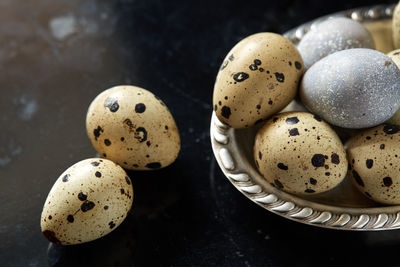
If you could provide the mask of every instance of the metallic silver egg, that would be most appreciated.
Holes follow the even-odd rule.
[[[375,50],[362,48],[357,48],[340,51],[332,54],[322,59],[313,65],[304,75],[301,85],[300,92],[300,96],[303,103],[310,111],[318,115],[328,122],[334,125],[346,128],[363,128],[375,126],[382,123],[388,119],[396,112],[400,105],[400,71],[392,60],[384,54]]]
[[[336,17],[324,21],[318,24],[305,35],[297,47],[303,59],[305,69],[309,68],[316,62],[326,56],[335,52],[347,49],[356,48],[369,48],[374,49],[375,45],[372,37],[368,30],[360,23],[344,17]]]

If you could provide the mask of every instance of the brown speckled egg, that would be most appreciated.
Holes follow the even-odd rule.
[[[144,89],[134,86],[116,86],[101,93],[94,99],[89,108],[86,119],[86,125],[87,133],[94,147],[100,155],[117,163],[124,168],[134,170],[150,170],[162,168],[167,166],[174,162],[177,157],[180,150],[180,139],[179,132],[173,117],[164,103],[152,93]]]
[[[126,217],[128,212],[131,208],[133,199],[133,187],[130,179],[121,167],[109,160],[96,158],[81,161],[68,168],[56,181],[48,195],[44,205],[41,217],[41,228],[44,235],[49,241],[64,245],[84,243],[101,237],[109,233],[119,226]]]
[[[346,144],[347,153],[349,164],[349,170],[348,174],[358,189],[365,195],[375,201],[386,204],[400,204],[400,137],[400,128],[394,125],[385,124],[366,130],[352,137]]]
[[[287,39],[278,34],[266,32],[252,35],[242,40],[229,52],[222,65],[217,76],[214,90],[213,101],[214,109],[219,120],[229,125],[234,128],[242,128],[251,126],[258,122],[266,119],[282,109],[295,97],[300,80],[303,73],[303,62],[301,57],[295,46]]]
[[[263,125],[258,131],[255,138],[254,151],[254,156],[256,165],[259,171],[270,184],[286,192],[303,195],[309,195],[323,192],[332,189],[344,179],[348,166],[344,147],[339,138],[329,125],[313,114],[305,112],[287,112],[274,116]]]

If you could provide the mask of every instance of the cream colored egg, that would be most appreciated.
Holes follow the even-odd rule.
[[[393,44],[395,49],[399,49],[400,47],[400,1],[395,7],[393,13],[392,26]]]
[[[174,119],[165,104],[153,94],[145,89],[134,86],[116,86],[103,92],[96,97],[91,104],[87,112],[86,127],[88,136],[97,152],[104,157],[117,163],[126,169],[147,170],[157,169],[165,167],[174,162],[177,157],[180,150],[180,136]]]
[[[121,167],[109,160],[96,158],[81,161],[68,168],[56,181],[48,195],[44,205],[41,217],[41,228],[43,233],[48,240],[55,243],[66,245],[83,243],[97,239],[109,233],[119,226],[126,217],[128,212],[131,208],[133,199],[133,188],[130,179]]]
[[[265,32],[252,35],[242,40],[229,52],[222,65],[216,79],[213,98],[214,109],[219,120],[229,125],[234,128],[242,128],[251,126],[258,122],[266,119],[282,109],[295,97],[301,77],[303,73],[303,62],[301,57],[295,46],[287,39],[278,34]]]
[[[391,51],[391,52],[387,54],[393,61],[400,70],[400,49],[396,49],[398,50]],[[398,110],[397,110],[395,114],[386,122],[390,124],[400,125],[400,109]]]
[[[309,195],[324,192],[333,188],[339,184],[345,177],[348,165],[344,148],[339,138],[329,125],[313,114],[305,112],[287,112],[274,116],[263,125],[258,131],[255,138],[254,151],[254,155],[256,166],[265,179],[274,186],[286,192],[303,195]]]
[[[358,189],[366,196],[378,202],[386,204],[400,204],[400,127],[393,125],[385,124],[364,131],[351,138],[346,144],[348,158],[350,165],[348,174]]]

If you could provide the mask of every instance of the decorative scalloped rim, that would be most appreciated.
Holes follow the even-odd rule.
[[[231,151],[235,141],[232,135],[233,129],[218,120],[214,112],[211,119],[210,135],[213,151],[219,165],[225,175],[234,186],[248,198],[265,209],[289,219],[299,222],[320,227],[347,230],[365,230],[369,231],[399,229],[400,227],[400,206],[391,206],[379,208],[344,208],[324,205],[298,198],[282,191],[274,192],[262,184],[258,183],[256,179],[237,166],[237,159]],[[305,24],[285,33],[284,36],[289,39],[294,43],[298,43],[307,31],[321,21],[329,17],[338,16],[344,16],[360,22],[391,18],[393,13],[394,5],[386,6],[380,5],[376,6],[356,9],[340,12],[327,16],[322,17]]]

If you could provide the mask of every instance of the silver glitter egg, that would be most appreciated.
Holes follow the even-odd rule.
[[[334,125],[346,128],[362,128],[371,127],[382,123],[388,119],[396,112],[400,105],[400,71],[392,60],[384,54],[375,50],[362,48],[357,48],[340,51],[332,54],[322,59],[313,65],[304,75],[301,85],[300,92],[300,96],[303,103],[310,111],[318,115],[328,122]]]
[[[316,25],[316,27],[311,29],[303,38],[297,47],[303,59],[305,69],[309,68],[316,62],[326,56],[335,52],[347,49],[356,48],[369,48],[374,49],[375,45],[372,37],[368,30],[360,23],[344,17],[338,17],[326,20]]]

